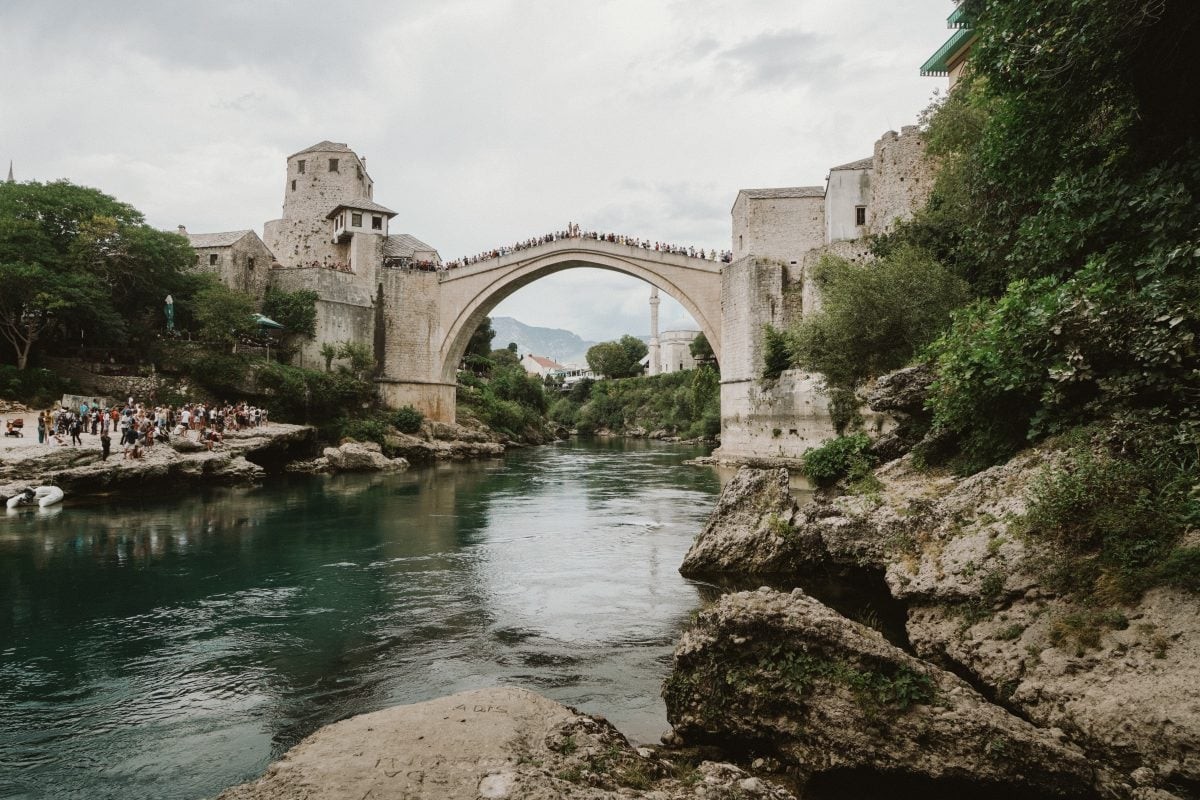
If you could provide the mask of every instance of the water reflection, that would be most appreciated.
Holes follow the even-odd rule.
[[[268,761],[320,725],[363,711],[497,682],[523,685],[607,716],[636,738],[653,738],[665,724],[658,690],[677,630],[697,602],[696,588],[677,577],[676,568],[716,497],[716,474],[679,464],[697,451],[651,443],[612,442],[528,450],[499,461],[436,467],[390,476],[297,477],[256,489],[209,489],[175,497],[129,496],[48,516],[32,514],[0,522],[0,797],[199,797],[260,773]]]

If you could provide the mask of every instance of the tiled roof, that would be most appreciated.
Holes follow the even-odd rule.
[[[302,154],[313,152],[343,152],[354,153],[345,143],[338,143],[327,140],[325,140],[292,154],[289,158]]]
[[[526,357],[532,360],[540,366],[547,369],[565,369],[565,367],[549,358],[530,354],[529,353]]]
[[[435,251],[435,249],[409,234],[391,234],[383,244],[383,256],[391,258],[400,257],[412,257],[416,251],[421,250]]]
[[[796,198],[823,197],[825,193],[824,186],[806,186],[804,187],[762,188],[754,189],[742,189],[739,193],[744,194],[751,199]]]
[[[369,199],[363,198],[353,200],[340,203],[331,210],[327,215],[327,219],[336,216],[341,209],[346,208],[358,210],[364,210],[386,214],[390,217],[398,216],[396,212]]]
[[[223,247],[232,245],[248,234],[254,233],[247,229],[236,231],[200,234],[186,234],[190,244],[194,248]]]
[[[837,166],[831,168],[830,171],[847,170],[853,170],[870,169],[873,165],[873,157],[868,157],[862,159]]]

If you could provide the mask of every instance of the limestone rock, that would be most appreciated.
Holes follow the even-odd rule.
[[[290,473],[307,474],[317,474],[328,472],[331,467],[330,462],[323,456],[312,459],[294,461],[289,463],[285,467],[285,471]]]
[[[809,550],[791,525],[797,507],[790,495],[788,470],[781,468],[767,470],[742,467],[723,489],[706,525],[685,556],[680,573],[690,577],[733,573],[764,575],[780,573],[795,567]]]
[[[1002,688],[1006,700],[1038,725],[1059,728],[1103,762],[1131,776],[1134,782],[1189,794],[1188,787],[1200,786],[1200,600],[1194,594],[1163,588],[1149,591],[1138,604],[1122,611],[1127,620],[1115,627],[1101,626],[1096,647],[1081,647],[1077,640],[1062,636],[1062,621],[1087,613],[1056,598],[1021,599],[993,615],[966,626],[954,607],[933,605],[911,608],[907,630],[920,655],[956,665],[987,685]]]
[[[372,442],[358,442],[350,440],[344,442],[337,447],[324,448],[323,456],[328,462],[332,471],[339,472],[358,472],[395,471],[407,469],[409,462],[402,458],[391,459],[382,454],[379,444]]]
[[[249,461],[243,456],[223,456],[213,460],[210,474],[215,478],[223,482],[232,483],[252,483],[262,479],[266,471],[260,466]]]
[[[900,369],[880,377],[866,399],[870,409],[877,412],[899,412],[907,414],[920,414],[924,412],[924,406],[930,385],[936,376],[930,366],[923,364]]]
[[[475,690],[422,703],[362,715],[322,728],[291,750],[260,779],[225,791],[218,800],[282,800],[289,797],[310,800],[359,800],[364,797],[401,797],[413,800],[475,800],[479,798],[522,800],[606,800],[619,797],[654,798],[658,800],[758,798],[788,800],[793,796],[730,765],[705,763],[683,781],[658,758],[641,755],[611,726],[518,687]]]
[[[676,649],[672,674],[665,690],[669,720],[689,743],[706,741],[749,748],[768,741],[773,755],[808,777],[854,770],[946,783],[964,781],[981,788],[1056,797],[1084,796],[1091,792],[1093,773],[1082,752],[987,701],[957,677],[906,654],[872,630],[847,619],[797,590],[790,594],[765,589],[728,595],[701,614],[696,628],[686,633]]]

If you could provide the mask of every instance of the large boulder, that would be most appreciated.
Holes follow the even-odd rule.
[[[273,764],[262,779],[226,790],[218,800],[359,800],[370,797],[421,800],[552,800],[614,800],[618,798],[735,800],[789,800],[793,796],[731,765],[706,763],[690,771],[675,770],[648,751],[636,750],[611,726],[521,688],[499,688],[478,690],[350,718],[318,730]]]
[[[711,576],[731,573],[761,575],[779,574],[795,567],[807,550],[792,524],[797,506],[790,493],[788,469],[763,469],[742,467],[723,489],[705,526],[687,553],[680,568],[681,574],[691,577]]]
[[[1059,733],[1043,731],[989,702],[959,678],[914,657],[887,642],[878,632],[849,620],[795,589],[791,594],[765,589],[728,595],[700,614],[696,627],[686,633],[675,651],[673,670],[664,692],[674,731],[688,743],[711,742],[742,750],[764,749],[811,781],[825,776],[873,773],[909,784],[924,782],[932,792],[951,786],[969,786],[988,793],[1027,793],[1042,797],[1086,796],[1092,792],[1093,770],[1080,750],[1063,742]]]
[[[897,412],[913,415],[924,413],[925,401],[928,395],[930,385],[936,376],[931,367],[923,364],[901,369],[881,376],[867,396],[867,403],[870,409],[877,412]]]
[[[379,445],[373,442],[360,442],[349,440],[336,447],[325,448],[322,455],[328,462],[331,470],[337,472],[363,472],[396,471],[407,469],[410,463],[402,458],[389,458],[383,454]]]

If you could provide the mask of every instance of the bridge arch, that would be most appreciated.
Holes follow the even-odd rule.
[[[678,301],[697,323],[712,346],[718,361],[721,354],[720,263],[676,254],[663,253],[615,243],[566,240],[564,246],[550,247],[548,252],[531,253],[523,258],[506,257],[497,264],[480,269],[478,265],[445,273],[440,282],[443,308],[451,310],[451,314],[443,318],[445,335],[438,353],[441,381],[452,383],[471,336],[486,316],[507,297],[542,278],[569,269],[591,267],[622,273],[645,281]]]

